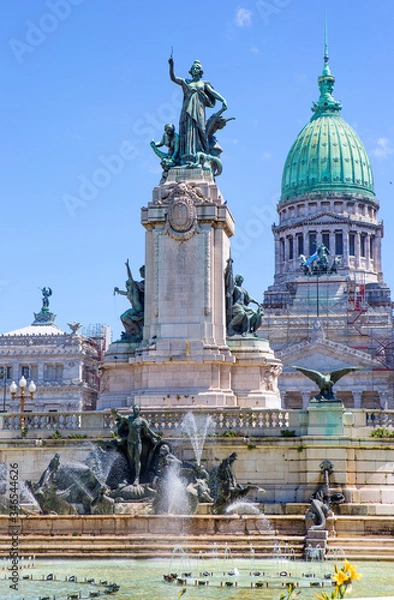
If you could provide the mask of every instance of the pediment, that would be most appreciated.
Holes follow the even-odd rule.
[[[347,223],[349,219],[343,215],[339,215],[333,212],[327,211],[322,211],[314,215],[300,220],[301,221],[307,224],[314,224],[335,223]]]
[[[285,221],[278,225],[274,225],[273,228],[274,231],[282,231],[287,229],[291,227],[292,228],[303,225],[308,225],[341,224],[345,224],[349,223],[349,218],[343,215],[339,215],[333,212],[327,211],[321,211],[318,213],[313,215],[307,216],[303,216],[289,222]]]
[[[289,371],[291,366],[295,365],[323,372],[327,372],[338,369],[351,366],[365,368],[369,370],[381,367],[381,363],[375,360],[372,360],[370,355],[366,353],[326,339],[321,339],[313,341],[306,341],[289,346],[284,350],[276,353],[277,358],[281,360],[285,369]]]

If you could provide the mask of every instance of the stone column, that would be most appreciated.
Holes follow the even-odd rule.
[[[37,367],[37,381],[39,382],[43,382],[44,380],[44,361],[39,361]]]
[[[361,407],[361,405],[362,391],[358,390],[353,390],[352,392],[353,396],[354,406],[355,409],[360,409]]]
[[[375,241],[375,249],[374,247],[375,255],[375,272],[377,273],[379,281],[382,281],[383,276],[382,271],[381,248],[382,233],[381,229],[376,230]]]
[[[343,227],[342,231],[343,243],[343,266],[348,269],[349,269],[349,231]]]
[[[388,410],[389,400],[389,396],[388,392],[384,391],[378,391],[379,400],[382,410]]]
[[[371,269],[371,265],[370,246],[370,234],[368,233],[365,237],[365,253],[366,269],[369,270]]]
[[[330,231],[329,237],[330,243],[330,252],[332,259],[333,260],[336,255],[335,250],[335,233],[334,231]]]
[[[360,233],[357,229],[357,231],[355,231],[355,267],[358,268],[360,267]]]
[[[308,407],[310,400],[310,391],[301,391],[303,409],[305,409]]]
[[[274,241],[275,261],[275,273],[278,274],[281,272],[281,267],[280,246],[280,242],[278,234],[275,231],[274,236]]]

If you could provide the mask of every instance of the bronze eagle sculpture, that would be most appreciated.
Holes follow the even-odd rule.
[[[347,374],[358,370],[362,370],[362,367],[347,367],[324,374],[314,370],[307,369],[303,367],[295,366],[291,366],[302,373],[317,384],[320,389],[320,394],[314,397],[318,400],[325,400],[332,401],[337,399],[333,390],[333,385],[340,379]]]

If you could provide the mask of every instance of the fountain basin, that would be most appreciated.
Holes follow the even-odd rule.
[[[67,560],[36,561],[36,567],[31,573],[37,581],[20,580],[18,594],[11,596],[15,600],[36,600],[41,596],[65,598],[67,593],[87,590],[96,588],[80,583],[87,579],[93,579],[97,582],[105,580],[109,582],[116,581],[121,587],[113,597],[117,600],[139,600],[169,598],[175,598],[184,585],[169,584],[164,581],[163,575],[170,567],[171,562],[167,560],[152,559],[139,561],[133,560]],[[300,599],[307,600],[315,599],[314,593],[321,591],[331,592],[329,580],[323,590],[310,585],[326,573],[333,573],[333,563],[326,562],[313,564],[309,563],[280,560],[272,561],[247,560],[225,561],[220,554],[216,559],[206,557],[191,562],[192,577],[186,585],[187,591],[186,597],[191,600],[217,600],[236,596],[237,600],[249,600],[263,597],[268,600],[277,600],[281,593],[283,583],[301,576],[302,583]],[[361,582],[355,582],[350,598],[393,598],[393,588],[391,563],[381,563],[363,562],[358,564],[357,571],[363,575]],[[0,598],[10,598],[7,580],[0,579]],[[203,571],[216,573],[207,586]],[[258,584],[251,588],[250,583],[268,583],[269,587],[264,586],[264,593]],[[57,581],[41,580],[51,573]],[[74,575],[78,582],[64,581]],[[195,580],[204,582],[204,585],[194,585]],[[237,569],[239,575],[228,575]],[[280,575],[275,578],[271,576],[273,572]],[[281,571],[287,575],[280,576]],[[231,587],[224,584],[228,581]],[[253,575],[256,571],[260,575]],[[220,581],[225,583],[220,586]]]

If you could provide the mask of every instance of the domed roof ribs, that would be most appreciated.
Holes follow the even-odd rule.
[[[308,122],[298,135],[289,152],[282,176],[282,188],[281,203],[287,203],[298,197],[308,195],[345,194],[349,197],[361,195],[365,199],[378,205],[374,192],[373,176],[369,158],[361,140],[349,124],[344,121],[341,115],[342,104],[334,99],[333,93],[335,78],[330,72],[328,51],[327,28],[325,24],[324,43],[324,56],[322,73],[318,79],[320,94],[318,101],[313,104],[312,110],[313,114]]]

